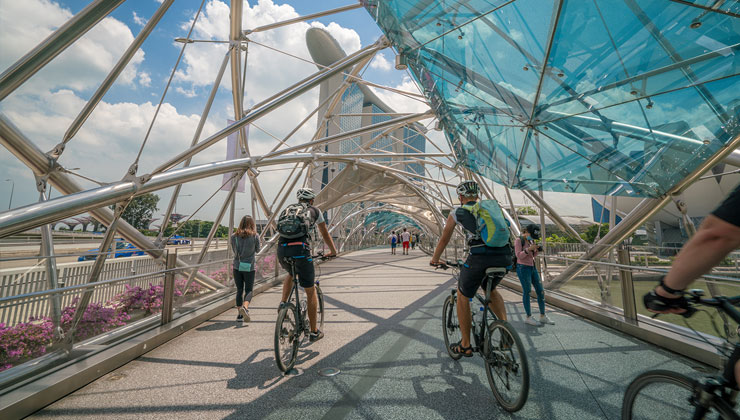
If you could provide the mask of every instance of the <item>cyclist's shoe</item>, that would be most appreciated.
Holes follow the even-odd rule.
[[[553,325],[555,324],[546,314],[542,314],[539,319],[539,322],[544,325],[547,324]]]
[[[526,324],[534,326],[541,326],[540,322],[536,320],[533,316],[528,316],[525,321]]]
[[[311,342],[315,342],[323,338],[324,337],[324,333],[322,331],[318,330],[314,331],[316,332],[311,332],[309,335],[309,341]]]
[[[456,342],[450,345],[450,350],[451,352],[461,356],[468,357],[472,357],[473,355],[473,351],[472,346],[470,346],[466,347],[462,346],[461,341]]]
[[[279,307],[278,305],[277,311],[280,312],[280,310],[284,308],[287,304],[287,302],[280,302]]]

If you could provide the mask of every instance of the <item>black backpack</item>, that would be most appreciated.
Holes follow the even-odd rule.
[[[296,239],[308,236],[310,230],[312,218],[311,209],[307,204],[301,203],[297,203],[287,206],[280,214],[277,223],[277,229],[280,236],[286,239]]]
[[[516,249],[514,245],[512,245],[513,255],[512,259],[512,263],[510,271],[515,271],[517,267],[517,258],[515,249]],[[524,247],[524,237],[520,237],[514,240],[520,240],[521,242],[522,247]]]

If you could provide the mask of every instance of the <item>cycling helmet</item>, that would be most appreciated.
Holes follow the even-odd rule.
[[[310,200],[315,199],[316,195],[312,189],[308,188],[301,188],[297,191],[296,196],[298,200]]]
[[[458,185],[456,189],[457,194],[463,196],[470,197],[474,196],[478,196],[479,192],[479,187],[476,181],[470,180],[465,180]]]

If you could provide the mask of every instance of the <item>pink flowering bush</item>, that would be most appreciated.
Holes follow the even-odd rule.
[[[267,277],[271,277],[274,273],[275,265],[277,261],[276,255],[271,254],[264,257],[261,262],[257,264],[257,269],[259,273],[263,278]]]
[[[124,292],[114,298],[119,301],[124,311],[131,312],[132,310],[143,309],[146,315],[158,312],[161,310],[163,299],[164,289],[162,285],[153,285],[150,283],[148,288],[145,289],[139,286],[132,286],[126,283]],[[176,296],[182,295],[178,290],[175,293]]]
[[[28,322],[9,327],[0,322],[0,372],[31,359],[41,356],[46,353],[47,347],[52,343],[53,335],[53,321],[48,317],[39,318],[31,317]],[[94,303],[89,303],[74,333],[75,340],[80,341],[114,329],[124,325],[130,318],[128,314],[115,305]],[[75,297],[70,306],[63,308],[61,315],[61,328],[66,333],[70,330],[79,298]]]

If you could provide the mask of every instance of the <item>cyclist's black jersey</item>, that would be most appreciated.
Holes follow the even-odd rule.
[[[713,215],[733,225],[740,227],[740,183],[729,196],[724,201],[719,207],[712,212]]]

